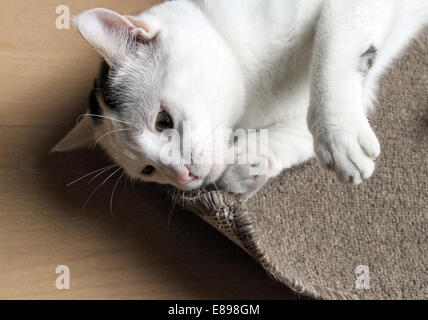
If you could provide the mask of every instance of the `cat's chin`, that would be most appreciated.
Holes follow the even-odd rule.
[[[186,185],[183,185],[175,186],[179,189],[185,191],[193,191],[201,188],[204,184],[204,183],[203,179],[198,179]]]

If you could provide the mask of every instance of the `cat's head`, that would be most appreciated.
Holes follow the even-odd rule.
[[[85,12],[75,18],[75,23],[82,36],[104,59],[99,76],[95,81],[88,113],[77,125],[56,147],[53,151],[67,151],[97,143],[132,177],[140,180],[173,185],[184,190],[191,190],[216,181],[224,171],[223,154],[217,150],[213,152],[213,142],[225,139],[223,129],[234,127],[243,113],[244,95],[243,80],[238,64],[226,43],[198,10],[186,2],[167,2],[136,17],[124,16],[106,9],[94,9]],[[181,153],[175,154],[177,142]]]

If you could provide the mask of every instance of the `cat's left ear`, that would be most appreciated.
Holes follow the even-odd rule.
[[[111,66],[116,65],[129,54],[129,51],[135,48],[134,43],[140,41],[147,42],[153,40],[156,36],[158,32],[155,28],[149,26],[142,20],[129,16],[123,16],[111,10],[100,8],[96,8],[84,12],[73,19],[74,23],[81,34],[85,39],[106,61]]]
[[[95,132],[94,125],[92,120],[90,116],[85,116],[76,125],[51,151],[51,153],[60,152],[66,152],[78,149],[89,148],[93,146],[94,142]]]

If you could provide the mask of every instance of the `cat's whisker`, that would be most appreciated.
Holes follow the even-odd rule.
[[[179,193],[177,190],[175,190],[172,197],[172,207],[168,216],[168,228],[170,228],[173,214],[176,204],[178,199]]]
[[[123,169],[121,168],[120,168],[116,170],[111,174],[102,182],[94,189],[87,199],[82,207],[83,212],[84,211],[87,205],[92,198],[98,190],[104,186],[115,174],[121,170]]]
[[[199,149],[201,144],[206,144],[206,141],[209,137],[210,139],[210,136],[214,135],[216,130],[226,122],[226,120],[224,121],[218,125],[203,139],[201,141],[197,146],[196,150],[198,150]]]
[[[99,173],[91,179],[88,183],[88,185],[89,185],[100,176],[104,174],[105,172],[118,167],[118,165],[114,165],[110,167],[109,167],[103,171]]]
[[[94,149],[101,140],[109,135],[120,132],[126,131],[130,131],[132,129],[116,129],[118,130],[113,130],[109,132],[104,134],[99,138],[98,138],[96,142],[94,143],[93,147]]]
[[[174,210],[178,197],[178,192],[176,191],[175,190],[172,198],[172,211]]]
[[[128,122],[111,117],[101,115],[89,114],[82,114],[77,118],[77,122],[78,122],[84,117],[93,117],[107,119],[120,123],[126,124],[134,128],[135,128],[134,125]]]
[[[216,126],[215,127],[207,136],[205,139],[207,139],[210,135],[214,134],[217,129],[225,124],[227,120],[225,120],[223,121]]]
[[[201,141],[198,145],[196,149],[195,149],[198,155],[203,152],[204,152],[203,148],[199,148],[202,146],[200,145],[205,145],[209,144],[214,143],[220,139],[228,136],[228,134],[229,133],[225,132],[220,135],[216,137],[214,135],[216,130],[222,125],[224,124],[224,122],[222,123],[212,130],[210,134],[208,134],[206,138],[202,140]],[[211,136],[214,136],[212,139],[208,140]]]
[[[128,180],[132,191],[135,196],[137,193],[135,189],[136,179],[135,179],[132,177],[128,175],[127,176],[127,180]]]
[[[117,188],[121,180],[125,174],[126,173],[124,169],[122,169],[123,171],[122,173],[116,182],[112,191],[112,193],[110,199],[110,211],[113,216],[113,205],[114,195]]]
[[[69,187],[79,182],[92,175],[102,171],[103,172],[107,171],[107,170],[112,168],[118,165],[112,165],[110,166],[109,166],[96,170],[81,177],[66,185],[66,187]]]
[[[208,144],[214,143],[220,139],[223,138],[227,137],[228,135],[227,133],[223,133],[225,134],[216,137],[208,141],[205,141],[204,143],[205,145]]]
[[[213,181],[214,188],[215,186],[216,191],[220,191],[216,183],[214,182]]]
[[[221,155],[218,150],[211,150],[203,149],[199,150],[199,148],[195,150],[196,154],[196,158],[197,157],[203,153],[206,156],[212,157],[212,163],[216,162],[217,160],[221,162],[222,162],[223,159],[222,159]],[[225,133],[224,135],[216,137],[210,141],[205,141],[204,144],[205,145],[216,142],[217,140],[228,136]]]
[[[185,191],[183,191],[182,194],[182,207],[185,208]]]

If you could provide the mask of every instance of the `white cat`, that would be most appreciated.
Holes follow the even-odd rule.
[[[428,0],[422,0],[205,0],[178,0],[165,2],[137,16],[123,16],[106,9],[89,10],[76,17],[75,23],[81,34],[105,60],[91,96],[90,117],[84,117],[72,132],[57,145],[54,151],[68,151],[97,141],[118,164],[133,178],[176,186],[189,191],[216,182],[230,192],[251,195],[269,179],[286,169],[302,163],[316,155],[322,165],[335,171],[342,181],[358,184],[372,176],[375,168],[374,160],[380,155],[380,145],[366,117],[374,100],[379,78],[392,61],[428,22]],[[261,154],[256,143],[249,143],[246,148],[236,151],[238,159],[245,155],[247,161],[232,165],[210,161],[213,141],[224,139],[225,128],[269,129],[269,142]],[[184,122],[191,122],[191,163],[164,163],[161,159],[162,150],[168,142],[161,134],[166,130],[174,129],[183,134]],[[266,175],[249,175],[249,168],[260,163],[267,165]],[[224,154],[215,154],[217,158],[224,159]]]

